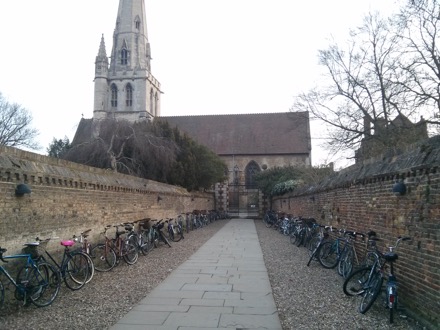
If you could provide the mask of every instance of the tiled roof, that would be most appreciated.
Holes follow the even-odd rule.
[[[308,112],[288,112],[283,113],[241,114],[185,116],[178,116],[160,117],[160,119],[165,120],[173,127],[177,126],[182,131],[186,133],[197,142],[205,145],[219,155],[237,155],[310,154],[311,150],[309,118]]]
[[[93,119],[89,119],[81,118],[81,119],[79,123],[74,137],[72,141],[72,145],[78,145],[82,143],[89,142],[92,136],[93,128]]]

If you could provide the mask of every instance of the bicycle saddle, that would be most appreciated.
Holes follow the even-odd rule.
[[[73,240],[64,240],[60,242],[61,245],[66,247],[69,246],[73,246],[75,243],[75,241]]]
[[[383,254],[383,258],[387,261],[394,261],[398,259],[398,255],[396,253],[390,252],[391,253],[387,253]]]

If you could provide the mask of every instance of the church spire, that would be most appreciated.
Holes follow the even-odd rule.
[[[95,78],[98,76],[105,75],[107,74],[109,62],[108,59],[106,52],[104,37],[104,35],[102,35],[100,44],[98,52],[98,55],[96,56],[95,65]]]
[[[105,48],[104,37],[102,37],[95,65],[95,105],[94,118],[99,119],[107,118],[124,119],[132,122],[142,119],[150,119],[160,115],[160,84],[151,72],[151,55],[150,44],[148,40],[146,19],[145,0],[120,0],[118,10],[115,29],[113,35],[113,42],[109,65]]]
[[[109,63],[105,48],[104,35],[102,35],[98,53],[95,60],[95,68],[94,91],[94,117],[99,117],[103,115],[105,116],[105,111],[107,104],[107,91],[108,89],[107,80]]]
[[[151,71],[150,61],[151,57],[150,45],[148,39],[144,0],[120,0],[119,4],[113,43],[111,69],[116,70],[120,69],[120,65],[128,65],[133,69],[144,69]]]

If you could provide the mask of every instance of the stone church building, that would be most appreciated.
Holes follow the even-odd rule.
[[[95,62],[94,97],[93,119],[81,119],[73,143],[82,136],[91,136],[102,119],[126,120],[130,122],[145,120],[153,120],[157,117],[167,120],[172,126],[176,126],[199,143],[207,146],[221,157],[229,168],[229,182],[216,184],[216,209],[223,209],[242,216],[256,215],[264,208],[263,197],[254,187],[253,178],[255,173],[277,166],[300,165],[311,166],[311,145],[309,117],[307,112],[294,113],[290,112],[227,115],[179,116],[161,117],[161,98],[162,92],[160,82],[152,75],[151,58],[151,50],[147,32],[145,0],[120,0],[110,56],[106,52],[104,36],[102,36]]]

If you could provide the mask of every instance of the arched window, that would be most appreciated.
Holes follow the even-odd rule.
[[[156,91],[155,98],[155,105],[154,112],[157,117],[158,114],[158,105],[159,99],[158,94]]]
[[[123,65],[127,65],[128,61],[128,52],[126,48],[123,48],[121,51],[121,64]]]
[[[261,170],[258,164],[254,161],[250,161],[246,167],[245,170],[245,184],[247,189],[251,188],[256,188],[256,183],[254,179],[255,175],[259,172],[261,171]]]
[[[133,94],[133,89],[131,85],[132,84],[127,84],[126,87],[126,106],[130,107],[132,106]]]
[[[111,87],[111,106],[113,107],[117,107],[118,97],[118,93],[117,86],[114,84],[112,84]]]

